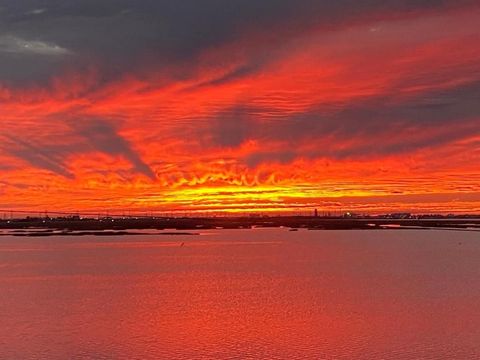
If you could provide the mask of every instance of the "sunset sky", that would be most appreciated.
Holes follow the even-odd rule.
[[[480,1],[391,0],[47,0],[1,0],[0,5],[0,210],[72,211],[239,212],[345,211],[380,213],[390,211],[480,213]]]

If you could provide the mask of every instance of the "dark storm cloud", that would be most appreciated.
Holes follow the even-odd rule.
[[[433,1],[377,0],[360,2],[356,0],[341,0],[337,1],[323,0],[185,0],[181,1],[157,0],[5,0],[1,2],[0,21],[0,34],[21,43],[31,43],[51,54],[46,57],[32,51],[14,55],[3,51],[0,37],[0,81],[44,80],[61,70],[63,66],[93,61],[99,64],[108,64],[104,69],[107,77],[124,72],[141,72],[142,64],[166,65],[174,61],[188,61],[201,51],[229,42],[245,31],[267,32],[272,40],[272,46],[281,44],[287,34],[293,34],[311,25],[329,27],[341,26],[346,23],[387,13],[405,14],[415,10],[438,8],[452,5],[451,1]],[[67,52],[76,56],[52,58],[56,48],[58,56]],[[456,1],[454,6],[460,6],[474,1]]]
[[[338,104],[338,109],[321,107],[308,112],[270,121],[256,121],[257,117],[253,108],[238,107],[219,115],[217,120],[212,123],[210,140],[213,146],[236,147],[247,140],[254,140],[263,144],[279,143],[283,144],[283,150],[267,149],[250,155],[244,160],[248,165],[255,166],[263,162],[273,162],[288,163],[297,157],[310,158],[324,157],[338,159],[396,155],[439,146],[475,135],[480,135],[480,82],[448,90],[431,92],[421,96],[400,101],[393,95],[380,97],[349,104]],[[298,148],[302,144],[311,144],[309,149]]]
[[[246,140],[252,137],[252,131],[255,131],[256,127],[254,119],[251,116],[248,107],[240,106],[228,111],[221,112],[208,128],[206,133],[200,135],[199,139],[207,139],[207,141],[204,145],[214,144],[214,146],[227,147],[238,147]]]
[[[88,153],[93,151],[97,151],[109,155],[122,157],[130,162],[135,172],[145,175],[151,179],[155,179],[155,175],[151,168],[147,165],[135,151],[127,140],[117,133],[114,127],[106,121],[98,119],[81,119],[71,123],[73,134],[68,134],[71,141],[67,144],[56,144],[55,139],[51,139],[46,143],[31,139],[27,141],[17,136],[5,135],[1,138],[3,146],[0,149],[9,154],[25,161],[35,167],[47,170],[67,178],[73,179],[74,175],[70,170],[68,164],[68,158],[76,154]]]
[[[107,122],[102,120],[87,120],[76,126],[78,133],[83,136],[94,149],[113,156],[121,156],[128,160],[134,167],[134,170],[152,179],[156,177],[152,170],[140,157],[132,148],[129,142],[119,135],[113,126]]]
[[[71,150],[63,147],[53,146],[44,146],[30,141],[28,142],[18,138],[7,136],[7,141],[3,150],[8,153],[28,163],[34,167],[44,169],[65,177],[71,179],[75,178],[73,174],[65,163],[65,157]]]
[[[245,159],[245,163],[250,167],[255,167],[262,163],[268,163],[275,162],[279,163],[284,164],[292,162],[296,158],[300,156],[304,158],[306,154],[302,154],[292,149],[293,150],[273,151],[267,151],[257,152],[250,155]]]

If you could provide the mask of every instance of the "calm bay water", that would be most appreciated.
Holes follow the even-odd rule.
[[[199,236],[47,237],[39,238],[0,237],[0,359],[233,359],[302,359],[480,359],[480,232],[403,230],[369,231],[306,231],[290,232],[285,229],[212,230]]]

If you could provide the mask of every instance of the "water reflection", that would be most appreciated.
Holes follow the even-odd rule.
[[[197,237],[188,236],[160,237],[131,236],[118,238],[0,238],[0,358],[96,358],[186,358],[274,358],[377,359],[460,358],[464,359],[480,357],[480,314],[475,311],[480,293],[480,247],[476,233],[431,231],[307,231],[289,232],[283,229],[259,230],[219,230]]]

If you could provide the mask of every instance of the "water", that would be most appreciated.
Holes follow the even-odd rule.
[[[255,230],[218,230],[195,236],[60,237],[26,238],[0,237],[0,359],[250,359],[480,359],[480,233],[428,230],[344,231],[306,231],[290,232],[285,229],[259,229]]]

